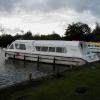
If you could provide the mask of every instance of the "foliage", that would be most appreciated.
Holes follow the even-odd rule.
[[[92,41],[99,42],[100,42],[100,25],[97,21],[96,24],[96,26],[94,30],[92,32]]]
[[[27,31],[25,34],[22,30],[22,34],[17,33],[15,36],[13,36],[9,34],[5,34],[3,29],[2,31],[1,29],[2,35],[0,37],[0,45],[1,47],[5,47],[9,44],[10,44],[15,40],[19,39],[28,40],[76,40],[85,41],[89,42],[87,41],[92,41],[99,42],[100,40],[100,26],[98,22],[96,22],[96,26],[94,30],[91,32],[91,30],[87,24],[80,22],[76,22],[78,23],[73,23],[68,25],[67,30],[66,28],[65,36],[62,37],[53,31],[52,34],[44,35],[40,35],[39,33],[35,35],[33,35],[31,31]]]
[[[29,31],[23,35],[23,39],[25,40],[29,40],[33,39],[32,33]]]
[[[21,39],[23,38],[23,36],[17,33],[14,37],[14,40]]]
[[[13,41],[14,41],[13,35],[12,37],[10,34],[2,34],[0,37],[0,46],[3,47],[7,46],[9,44]]]
[[[0,37],[0,45],[1,47],[5,47],[9,44],[10,44],[15,40],[19,39],[26,40],[60,40],[63,38],[59,36],[61,35],[56,34],[58,33],[53,32],[52,34],[46,35],[41,35],[37,34],[33,36],[31,32],[29,31],[27,32],[26,33],[21,35],[17,33],[15,36],[11,36],[10,34],[2,34]],[[2,43],[2,41],[3,41],[3,42]]]
[[[91,30],[88,25],[81,22],[76,22],[78,23],[72,23],[72,25],[69,24],[67,29],[66,30],[65,34],[66,38],[66,39],[73,40],[77,40],[86,41],[90,41],[85,38],[88,37],[90,37]],[[90,38],[88,38],[88,39],[89,39]]]
[[[33,39],[36,40],[61,40],[61,39],[60,35],[56,34],[58,33],[52,32],[52,34],[45,35],[41,35],[37,34],[33,36]]]

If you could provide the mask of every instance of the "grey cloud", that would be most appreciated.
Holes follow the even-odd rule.
[[[66,12],[68,9],[75,10],[75,11],[81,13],[79,12],[89,11],[93,14],[99,15],[100,11],[100,5],[99,7],[100,1],[98,0],[33,0],[27,1],[29,0],[23,0],[17,4],[17,8],[18,7],[23,10],[29,12],[39,11],[47,13],[50,12],[58,10],[62,8],[65,9]]]
[[[10,12],[14,9],[14,5],[21,0],[0,0],[0,12]]]
[[[65,11],[67,7],[69,9],[76,10],[78,12],[83,12],[88,10],[92,12],[97,14],[100,13],[100,5],[99,7],[100,1],[98,0],[49,0],[48,3],[51,7],[52,9],[56,9],[65,8]]]
[[[100,5],[99,7],[100,1],[98,0],[0,0],[0,11],[3,11],[4,10],[9,12],[14,10],[16,7],[24,11],[29,12],[39,11],[46,12],[50,12],[58,10],[62,8],[66,9],[64,10],[68,9],[71,9],[76,11],[79,12],[89,11],[95,14],[98,14],[99,16],[100,10]]]

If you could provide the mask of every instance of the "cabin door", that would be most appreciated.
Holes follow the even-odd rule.
[[[81,50],[84,51],[84,48],[83,43],[80,43]]]
[[[85,45],[82,41],[80,44],[80,45],[82,52],[85,52],[86,48],[86,43]]]
[[[84,54],[88,54],[89,50],[86,44],[87,43],[80,43],[80,45],[81,49]]]

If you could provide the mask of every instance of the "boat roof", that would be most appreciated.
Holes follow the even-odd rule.
[[[45,44],[50,45],[71,45],[78,46],[80,42],[84,42],[82,41],[69,41],[55,40],[15,40],[14,43],[22,42],[23,43],[34,43],[34,45],[47,45]]]
[[[88,44],[100,45],[100,42],[88,42]]]
[[[17,42],[26,43],[32,43],[36,40],[15,40],[14,43],[19,43]]]

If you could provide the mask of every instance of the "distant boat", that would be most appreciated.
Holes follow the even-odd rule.
[[[92,52],[97,54],[100,59],[100,42],[87,42],[87,44],[89,48]]]
[[[85,42],[81,41],[64,41],[48,40],[16,40],[6,49],[5,50],[5,56],[9,58],[20,59],[24,60],[35,61],[47,63],[61,64],[66,65],[74,65],[74,66],[78,65],[82,65],[88,63],[86,62],[90,63],[96,61],[100,60],[99,59],[97,55],[91,52]]]
[[[91,51],[97,53],[95,52],[100,52],[100,42],[87,42],[88,46]]]

